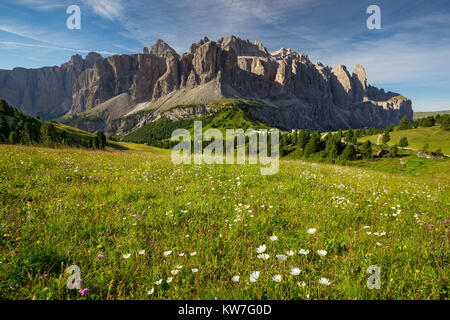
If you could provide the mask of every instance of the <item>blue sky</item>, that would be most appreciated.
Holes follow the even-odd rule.
[[[150,47],[158,39],[163,39],[180,53],[186,52],[191,44],[206,36],[213,40],[232,34],[252,41],[259,40],[271,51],[284,47],[308,54],[313,61],[320,61],[327,65],[346,64],[350,72],[358,62],[365,67],[370,84],[400,93],[412,99],[414,111],[425,111],[450,109],[450,0],[398,0],[394,1],[358,0],[222,0],[160,0],[154,1],[116,0],[2,0],[0,4],[0,69],[11,69],[15,67],[35,68],[50,65],[59,65],[69,60],[72,55],[78,53],[84,55],[91,50],[105,55],[141,52],[144,46]],[[366,8],[373,4],[380,6],[382,30],[369,30],[366,26]],[[82,17],[81,30],[67,30],[66,23],[68,16],[66,10],[69,5],[80,5]]]

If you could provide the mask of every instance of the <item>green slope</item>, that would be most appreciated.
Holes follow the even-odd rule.
[[[439,126],[432,127],[423,127],[414,129],[395,131],[391,132],[390,135],[391,139],[388,143],[389,145],[393,145],[398,143],[402,136],[408,139],[409,144],[408,148],[410,148],[418,150],[422,149],[425,144],[429,143],[429,150],[433,151],[440,148],[444,154],[449,155],[450,153],[450,132],[441,130]],[[363,142],[370,139],[372,143],[377,143],[378,135],[373,136],[365,137],[360,138],[359,141]]]
[[[223,99],[205,107],[214,110],[213,112],[195,117],[173,121],[165,117],[163,117],[147,125],[137,129],[122,138],[122,141],[141,143],[148,143],[152,144],[163,140],[170,139],[171,135],[174,130],[183,128],[193,132],[194,125],[194,121],[202,121],[203,131],[212,128],[217,128],[224,132],[227,129],[241,129],[246,130],[251,128],[256,129],[269,129],[269,126],[255,119],[245,112],[244,107],[253,107],[257,105],[256,103],[241,100]]]

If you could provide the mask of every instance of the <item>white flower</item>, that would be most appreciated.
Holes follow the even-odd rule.
[[[278,283],[281,282],[282,278],[282,276],[278,274],[278,275],[273,276],[272,279],[273,281]]]
[[[131,255],[132,254],[124,254],[123,257],[123,259],[129,259]]]
[[[367,229],[371,227],[370,226],[363,226],[363,229]]]
[[[297,282],[297,285],[300,287],[305,287],[306,285],[306,283],[304,282]]]
[[[181,270],[183,267],[182,265],[177,265],[176,268],[177,269]]]
[[[163,279],[161,279],[155,282],[156,285],[160,285],[163,281]]]
[[[273,235],[273,236],[270,237],[270,240],[273,241],[277,241],[278,239],[278,237]]]
[[[276,256],[279,260],[284,261],[287,259],[287,256],[282,254],[280,255],[276,255]]]
[[[239,282],[240,280],[240,276],[233,276],[232,279],[233,282]]]
[[[316,231],[316,228],[311,228],[307,230],[307,233],[312,235],[312,234],[316,233],[317,229]]]
[[[309,250],[301,249],[298,251],[299,253],[300,254],[306,255],[305,256],[309,254],[310,251]]]
[[[193,268],[190,270],[194,273],[197,273],[198,271],[198,269],[197,268]]]
[[[151,289],[151,290],[147,292],[148,297],[149,296],[153,294],[154,292],[154,288]]]
[[[290,274],[295,276],[300,274],[301,271],[302,270],[296,267],[291,267],[291,271]]]
[[[378,246],[382,246],[382,245],[380,242],[376,242],[377,247]]]
[[[256,251],[258,252],[256,253],[264,253],[267,247],[265,246],[267,245],[260,245],[262,246],[258,247]]]
[[[198,253],[197,252],[194,252],[190,253],[190,256],[194,256]]]
[[[296,253],[292,250],[288,251],[285,253],[289,256],[292,256]]]
[[[320,279],[319,280],[319,284],[325,285],[328,286],[332,283],[326,278],[322,278]]]
[[[179,271],[180,270],[172,270],[171,273],[172,275],[176,275]]]
[[[184,253],[179,253],[178,255],[181,257],[182,257],[186,254]]]
[[[165,257],[166,257],[172,254],[172,251],[166,251],[163,253]]]
[[[173,279],[173,277],[168,277],[170,278],[167,278],[166,282],[169,283],[171,283]]]
[[[260,273],[259,271],[256,271],[250,274],[250,276],[249,281],[253,283],[254,282],[255,282],[259,279]]]
[[[321,256],[326,256],[327,255],[327,251],[325,250],[318,250],[317,253]]]
[[[145,250],[140,250],[139,253],[141,255],[145,254]]]
[[[269,254],[259,254],[257,257],[258,259],[267,260],[271,257],[270,256]]]

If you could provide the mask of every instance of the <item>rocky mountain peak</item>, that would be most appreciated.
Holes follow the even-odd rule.
[[[406,99],[394,99],[398,94],[384,91],[368,85],[366,73],[362,66],[357,65],[351,76],[344,64],[332,68],[317,62],[312,64],[306,54],[296,52],[290,48],[283,48],[270,54],[260,41],[251,42],[234,36],[228,36],[212,42],[206,37],[191,45],[190,51],[180,56],[163,40],[157,40],[150,50],[144,48],[144,54],[126,55],[116,55],[103,59],[98,53],[89,53],[84,60],[80,55],[73,56],[69,62],[60,67],[43,68],[38,70],[19,69],[0,71],[0,96],[27,113],[47,119],[65,114],[69,116],[79,116],[90,110],[98,107],[102,112],[102,120],[79,122],[81,129],[127,132],[154,119],[151,111],[142,120],[138,114],[134,119],[121,117],[151,107],[159,113],[179,105],[197,104],[206,105],[222,98],[240,98],[253,101],[257,101],[272,107],[249,109],[250,114],[261,121],[278,127],[332,130],[349,127],[384,126],[398,121],[405,115],[412,119],[411,101]]]
[[[248,40],[244,40],[232,35],[220,39],[216,42],[222,49],[229,51],[231,48],[235,52],[237,56],[246,56],[265,57],[269,57],[269,54],[267,50],[260,41],[256,41],[252,43]]]
[[[167,43],[160,39],[158,39],[152,47],[150,53],[163,58],[167,57],[168,53],[172,54],[173,55],[177,55],[176,51],[167,44]]]
[[[367,77],[364,67],[359,64],[357,64],[353,72],[352,78],[355,96],[355,100],[359,101],[359,100],[363,99],[366,94],[367,86]]]
[[[206,36],[198,42],[191,44],[189,52],[193,54],[197,49],[198,48],[204,44],[210,41],[207,36],[206,38]]]

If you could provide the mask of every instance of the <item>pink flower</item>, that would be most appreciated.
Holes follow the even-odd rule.
[[[80,291],[80,295],[83,297],[89,293],[90,289],[88,288],[84,288],[84,289]]]
[[[428,227],[430,229],[432,229],[434,226],[435,225],[429,224]]]
[[[445,223],[449,223],[450,221],[448,220],[444,220],[443,222]]]

